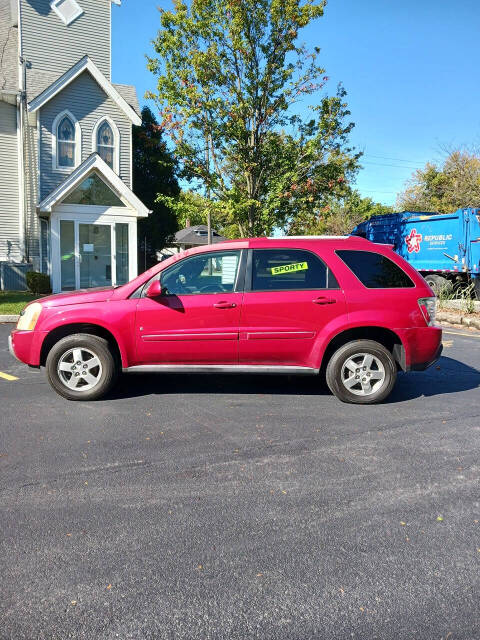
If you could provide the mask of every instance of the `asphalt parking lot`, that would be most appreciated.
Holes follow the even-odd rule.
[[[391,400],[382,406],[363,407],[340,404],[316,379],[287,377],[125,376],[109,399],[94,403],[68,403],[50,390],[43,373],[29,370],[12,359],[5,346],[10,325],[0,325],[0,479],[1,533],[0,639],[87,639],[347,639],[473,640],[480,638],[480,333],[446,330],[443,358],[427,372],[400,376]]]

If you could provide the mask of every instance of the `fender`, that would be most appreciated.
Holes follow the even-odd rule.
[[[115,340],[119,350],[122,363],[122,367],[128,367],[134,359],[135,348],[134,329],[135,315],[132,305],[136,308],[136,300],[121,300],[113,303],[115,308],[109,313],[108,305],[104,304],[100,308],[87,303],[80,305],[50,308],[34,331],[42,335],[42,339],[36,342],[36,353],[32,355],[36,363],[40,364],[40,356],[42,347],[49,334],[54,330],[71,325],[92,325],[97,326],[111,334]]]
[[[321,369],[325,355],[334,339],[346,333],[347,341],[355,337],[347,337],[348,332],[354,332],[357,334],[361,334],[363,330],[369,333],[376,330],[389,334],[398,341],[398,348],[393,350],[394,356],[403,369],[410,363],[410,346],[404,335],[402,330],[393,330],[379,323],[375,323],[364,321],[353,323],[349,320],[345,322],[346,318],[343,316],[325,326],[322,332],[316,340],[316,344],[312,354],[315,357],[313,367]],[[366,336],[374,340],[374,335]],[[328,328],[328,334],[324,333]]]

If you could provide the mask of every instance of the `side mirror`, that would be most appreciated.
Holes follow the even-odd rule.
[[[161,285],[159,279],[157,279],[152,282],[148,288],[146,293],[146,297],[151,298],[156,298],[161,296],[162,294],[162,290]]]

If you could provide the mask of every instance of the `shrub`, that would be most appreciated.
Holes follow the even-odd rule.
[[[51,293],[51,288],[50,279],[48,275],[33,271],[31,271],[26,273],[26,279],[28,288],[35,294],[44,294]]]

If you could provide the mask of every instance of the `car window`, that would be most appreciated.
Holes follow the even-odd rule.
[[[239,269],[240,251],[231,251],[221,252],[215,252],[202,254],[184,259],[162,272],[161,279],[162,290],[168,295],[192,295],[227,292],[234,292]]]
[[[373,252],[354,250],[337,250],[337,254],[354,274],[362,283],[366,288],[410,288],[416,286],[410,278],[402,269],[386,256]]]
[[[303,250],[277,249],[259,250],[253,250],[252,273],[252,291],[275,291],[313,289],[323,289],[329,287],[338,288],[337,282],[321,259],[311,252]]]

